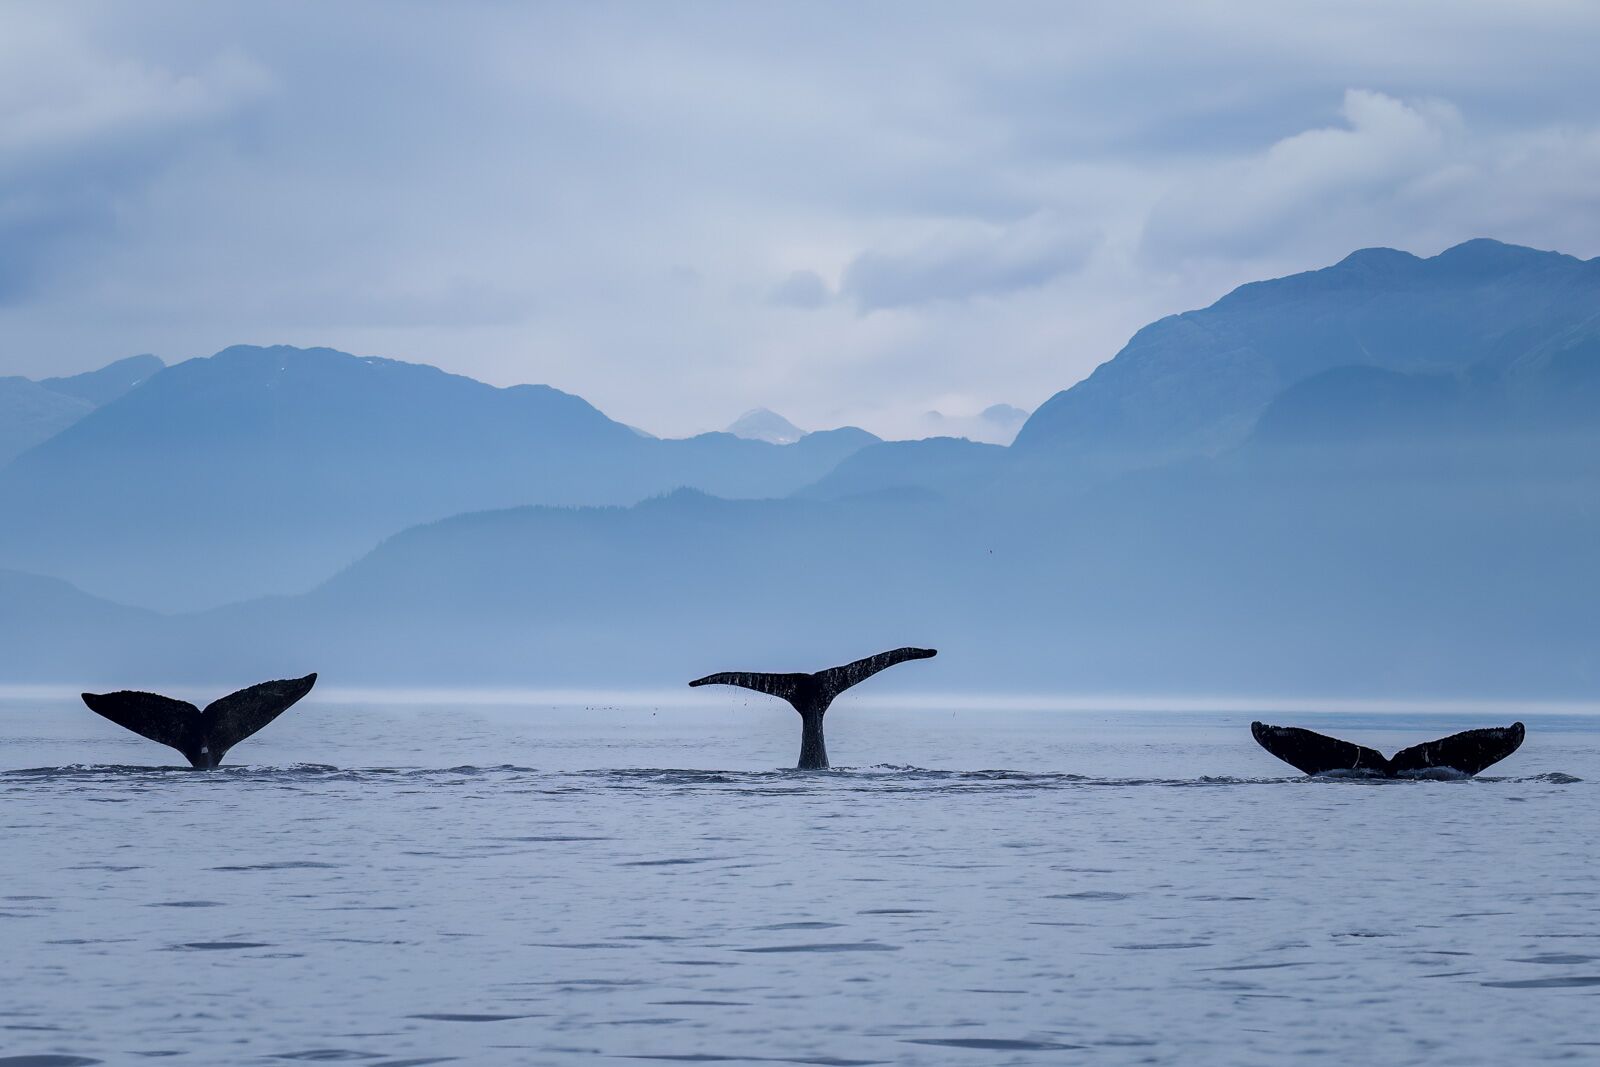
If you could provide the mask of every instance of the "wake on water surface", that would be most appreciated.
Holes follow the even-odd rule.
[[[510,764],[437,768],[399,767],[349,768],[317,763],[297,763],[279,766],[241,764],[224,766],[197,776],[189,767],[112,764],[85,764],[0,770],[0,782],[153,782],[194,779],[206,781],[263,783],[372,782],[482,779],[518,783],[534,781],[601,787],[651,786],[733,786],[759,788],[841,790],[973,788],[1198,787],[1330,784],[1479,783],[1528,783],[1575,784],[1584,779],[1554,771],[1522,776],[1467,775],[1441,767],[1390,777],[1358,771],[1334,771],[1312,776],[1202,776],[1191,778],[1100,777],[1071,773],[997,769],[951,770],[887,764],[814,770],[776,769],[766,771],[659,768],[619,768],[550,771]]]

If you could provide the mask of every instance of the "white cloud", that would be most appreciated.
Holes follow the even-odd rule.
[[[1460,115],[1446,102],[1407,103],[1370,90],[1352,89],[1343,94],[1342,125],[1310,129],[1284,138],[1259,153],[1222,161],[1191,176],[1153,207],[1145,244],[1155,256],[1253,254],[1285,241],[1286,233],[1326,227],[1344,213],[1373,214],[1373,208],[1426,178],[1460,151],[1465,141]]]
[[[1427,254],[1471,237],[1489,236],[1587,255],[1596,254],[1600,228],[1593,220],[1600,196],[1600,127],[1480,130],[1450,102],[1434,99],[1404,101],[1372,90],[1350,89],[1344,95],[1341,125],[1315,128],[1285,137],[1257,152],[1241,154],[1198,170],[1154,204],[1143,240],[1143,255],[1153,263],[1230,260],[1242,263],[1282,260],[1286,251],[1296,252],[1317,266],[1364,245],[1392,245]]]

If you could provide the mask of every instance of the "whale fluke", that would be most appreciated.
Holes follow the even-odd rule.
[[[122,691],[105,694],[81,694],[85,703],[93,712],[139,735],[178,750],[195,768],[209,769],[217,767],[228,750],[264,727],[312,690],[318,675],[313,673],[302,678],[264,682],[238,691],[209,704],[203,711],[188,702],[146,692]]]
[[[814,686],[814,675],[798,673],[785,674],[744,672],[723,672],[704,677],[687,683],[692,687],[714,684],[730,685],[749,689],[786,700],[800,710],[803,704],[809,702],[809,696],[802,693]]]
[[[902,647],[819,672],[814,676],[827,692],[829,700],[846,690],[889,667],[911,660],[930,658],[937,654],[936,650],[911,647]]]
[[[1433,768],[1449,768],[1471,776],[1508,757],[1519,748],[1525,737],[1525,728],[1522,722],[1515,722],[1511,726],[1474,729],[1408,748],[1397,753],[1390,762],[1395,774],[1413,773]]]
[[[1260,745],[1273,755],[1308,775],[1314,775],[1336,770],[1350,771],[1369,770],[1376,774],[1386,774],[1389,761],[1377,751],[1297,727],[1277,727],[1253,721],[1251,728],[1253,735]]]
[[[1507,727],[1473,729],[1399,751],[1391,760],[1375,750],[1300,728],[1273,726],[1253,721],[1251,728],[1254,738],[1269,753],[1309,775],[1340,771],[1394,777],[1441,769],[1472,776],[1514,753],[1525,738],[1525,726],[1519,721]]]
[[[192,704],[152,693],[121,691],[108,694],[81,694],[85,704],[94,712],[124,728],[151,740],[176,749],[197,766],[203,732],[201,711]]]
[[[841,693],[886,668],[908,660],[930,658],[937,654],[935,649],[904,647],[811,674],[799,673],[723,672],[706,676],[687,683],[692,687],[716,684],[733,685],[775,696],[791,704],[803,718],[802,746],[797,769],[826,769],[829,765],[826,752],[822,726],[823,717],[832,701]]]

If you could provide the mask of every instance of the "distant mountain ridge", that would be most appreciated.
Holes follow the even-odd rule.
[[[993,403],[974,416],[952,416],[936,410],[925,411],[918,424],[926,437],[963,437],[976,442],[1009,446],[1029,416],[1029,412],[1010,404]]]
[[[738,437],[778,444],[792,444],[807,433],[782,416],[766,408],[757,408],[746,412],[727,428],[727,432]]]
[[[1128,466],[1144,466],[1188,455],[1211,455],[1244,440],[1272,399],[1285,389],[1320,372],[1351,364],[1405,373],[1451,374],[1520,359],[1600,335],[1600,259],[1588,261],[1478,238],[1426,259],[1391,249],[1363,249],[1328,268],[1241,286],[1209,307],[1164,318],[1141,329],[1120,352],[1083,381],[1053,396],[1031,417],[1016,439],[1018,452],[1079,452],[1123,456]]]
[[[116,361],[98,370],[70,377],[54,377],[35,381],[20,377],[0,377],[0,468],[22,453],[67,428],[98,406],[115,399],[162,369],[164,364],[154,355],[140,355]]]
[[[1589,619],[1600,593],[1600,450],[1590,447],[1552,466],[1546,453],[1468,449],[1421,455],[1409,440],[1378,449],[1305,448],[1262,439],[1225,457],[1141,472],[1098,487],[1076,504],[1047,498],[1030,507],[988,510],[936,495],[880,493],[827,499],[727,500],[686,489],[627,508],[520,508],[456,516],[399,533],[313,591],[163,619],[92,600],[57,583],[11,581],[43,606],[0,613],[8,653],[44,677],[87,675],[110,685],[114,667],[170,678],[190,666],[208,681],[285,672],[309,659],[353,685],[668,686],[720,661],[784,667],[847,659],[853,649],[938,640],[957,652],[925,684],[942,690],[1406,697],[1593,697],[1600,675]]]
[[[1059,395],[1028,423],[1038,439],[1008,448],[953,438],[884,443],[857,429],[814,433],[783,447],[714,433],[684,441],[650,441],[554,389],[495,390],[427,368],[292,350],[247,350],[211,366],[176,366],[0,472],[0,505],[31,538],[24,547],[107,579],[174,580],[207,567],[256,568],[283,551],[309,578],[302,592],[165,617],[99,600],[54,580],[0,572],[0,651],[40,680],[132,666],[170,678],[185,670],[267,677],[315,664],[356,684],[667,685],[724,664],[802,666],[908,642],[942,648],[926,685],[982,691],[1595,698],[1600,682],[1593,620],[1600,573],[1600,263],[1478,241],[1427,260],[1384,249],[1353,254],[1334,268],[1244,287],[1207,309],[1153,323],[1092,378]],[[0,526],[0,566],[58,573],[6,553],[11,530]]]
[[[1520,418],[1583,418],[1600,352],[1600,257],[1589,261],[1478,238],[1426,259],[1391,249],[1361,249],[1328,268],[1241,286],[1206,308],[1166,317],[1139,330],[1123,349],[1082,381],[1056,394],[1027,419],[1010,450],[990,459],[957,450],[869,448],[828,479],[849,473],[852,492],[916,486],[939,492],[1024,500],[1040,493],[1075,494],[1126,472],[1223,454],[1247,441],[1275,400],[1318,376],[1345,368],[1365,368],[1418,379],[1431,377],[1460,403],[1485,404],[1505,418],[1514,405],[1524,409]],[[1303,405],[1329,387],[1327,383],[1298,395]]]
[[[53,377],[40,380],[40,385],[55,392],[79,398],[97,406],[110,402],[164,369],[165,363],[154,354],[141,354],[117,360],[97,370],[66,377]]]
[[[0,505],[16,520],[0,528],[0,565],[62,577],[116,600],[172,609],[308,587],[400,529],[457,513],[530,504],[585,505],[626,504],[685,485],[731,496],[780,496],[809,483],[876,437],[847,427],[782,447],[716,433],[683,440],[650,439],[610,419],[580,398],[546,386],[526,385],[500,389],[431,367],[317,349],[239,346],[169,368],[132,392],[94,411],[0,470]]]
[[[84,400],[52,391],[33,381],[19,377],[0,378],[0,465],[60,432],[92,411],[94,405]]]

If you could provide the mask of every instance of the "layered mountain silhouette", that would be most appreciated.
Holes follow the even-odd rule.
[[[238,347],[170,367],[138,389],[103,405],[0,470],[0,507],[16,519],[0,529],[0,565],[61,577],[111,599],[164,608],[201,607],[255,595],[302,590],[356,559],[383,538],[412,525],[463,512],[535,503],[571,506],[631,503],[685,485],[733,497],[783,495],[822,476],[848,454],[878,439],[855,428],[813,434],[784,447],[718,433],[682,440],[654,440],[612,420],[578,397],[542,385],[498,388],[429,367],[317,349]]]
[[[1147,327],[1111,364],[1039,410],[1012,449],[954,439],[883,443],[843,430],[828,453],[780,470],[790,496],[728,489],[779,476],[728,460],[743,453],[799,457],[819,433],[783,447],[713,435],[687,442],[650,442],[554,390],[494,401],[549,405],[540,418],[571,448],[512,433],[534,415],[477,416],[499,457],[558,457],[476,485],[495,508],[424,521],[331,565],[312,591],[166,617],[135,615],[54,581],[0,575],[0,597],[25,598],[0,617],[4,646],[43,678],[108,658],[136,656],[164,677],[280,673],[310,654],[354,681],[474,684],[672,684],[689,661],[807,664],[847,659],[854,649],[912,642],[946,649],[917,686],[1123,692],[1591,697],[1600,678],[1592,621],[1600,580],[1600,263],[1475,241],[1426,261],[1384,249],[1355,254],[1331,269],[1243,288],[1209,308]],[[365,415],[352,386],[320,424],[302,406],[273,441],[285,454],[250,460],[241,436],[185,519],[220,506],[289,538],[293,519],[321,530],[345,514],[329,503],[343,485],[360,505],[402,519],[385,494],[424,496],[449,509],[438,455],[478,456],[426,418],[450,391],[441,373],[414,367],[418,400],[392,421]],[[141,414],[119,443],[159,431],[172,436],[158,463],[118,469],[109,443],[85,444],[72,478],[130,481],[121,502],[138,500],[153,468],[182,467],[175,453],[201,439],[186,422],[212,404],[242,428],[249,403],[198,388],[183,421]],[[142,403],[186,363],[94,414],[0,474],[0,487],[136,399]],[[651,489],[652,456],[618,449],[611,439],[669,446],[662,456],[699,476],[698,491]],[[265,363],[247,398],[290,386],[294,356],[253,349],[242,358]],[[133,557],[110,510],[82,543]],[[402,457],[409,480],[379,470],[378,455]],[[373,363],[340,356],[339,372],[357,380]],[[266,500],[227,483],[278,486]],[[376,470],[377,487],[353,484],[354,471]],[[208,543],[178,531],[182,547]]]
[[[954,416],[935,410],[926,411],[919,422],[926,436],[962,437],[975,441],[1009,446],[1029,417],[1029,412],[1010,404],[999,403],[988,406],[974,416]]]
[[[1076,450],[1119,457],[1130,466],[1199,454],[1214,454],[1245,439],[1266,407],[1284,390],[1319,373],[1343,366],[1373,367],[1407,374],[1466,375],[1478,368],[1506,371],[1519,362],[1536,362],[1600,333],[1600,263],[1486,240],[1472,240],[1427,259],[1390,249],[1365,249],[1326,269],[1241,287],[1206,309],[1168,317],[1141,329],[1120,353],[1080,383],[1055,395],[1035,413],[1016,439],[1019,452]]]
[[[31,380],[19,377],[0,378],[0,463],[6,462],[30,448],[62,431],[92,411],[94,406],[86,401],[54,392]]]
[[[988,463],[978,448],[874,446],[853,457],[833,478],[854,493],[911,486],[956,496],[984,494],[995,507],[1025,503],[1043,494],[1075,495],[1131,471],[1222,454],[1246,441],[1270,406],[1289,389],[1329,372],[1386,371],[1469,400],[1500,390],[1503,398],[1490,404],[1492,420],[1541,418],[1563,406],[1561,391],[1575,385],[1561,417],[1582,420],[1600,338],[1600,263],[1479,238],[1427,259],[1386,248],[1360,250],[1329,268],[1242,286],[1207,308],[1167,317],[1140,329],[1124,348],[1084,380],[1052,397],[1025,422],[1012,447]],[[1309,403],[1337,404],[1338,374],[1299,395]],[[832,495],[834,488],[826,481],[816,491]],[[1470,404],[1459,408],[1470,423]]]
[[[796,495],[824,499],[869,495],[880,492],[927,492],[963,500],[985,494],[997,478],[1009,473],[1007,448],[957,437],[936,437],[919,440],[883,442],[871,445],[843,459],[832,471]]]
[[[1370,464],[1277,467],[1277,452],[1258,441],[1225,458],[1133,475],[1090,492],[1079,505],[996,511],[921,493],[885,493],[834,500],[726,500],[687,490],[627,508],[522,508],[460,516],[405,531],[312,592],[117,627],[113,605],[61,601],[72,591],[52,585],[55,619],[81,614],[83,627],[17,626],[6,649],[35,671],[100,670],[103,659],[137,660],[147,673],[219,683],[232,674],[271,672],[318,652],[353,682],[536,685],[663,684],[682,662],[714,653],[781,666],[902,635],[949,638],[964,654],[919,685],[990,690],[1581,698],[1597,683],[1591,611],[1600,594],[1598,474],[1509,464],[1482,474],[1435,465],[1423,481],[1402,470],[1380,477]]]
[[[765,408],[757,408],[746,412],[727,428],[727,432],[738,437],[778,444],[793,444],[807,433],[777,413]]]
[[[70,377],[56,377],[35,381],[20,377],[0,377],[0,467],[28,449],[56,435],[98,407],[117,398],[162,369],[163,361],[152,355],[141,355],[119,360],[98,370]]]

